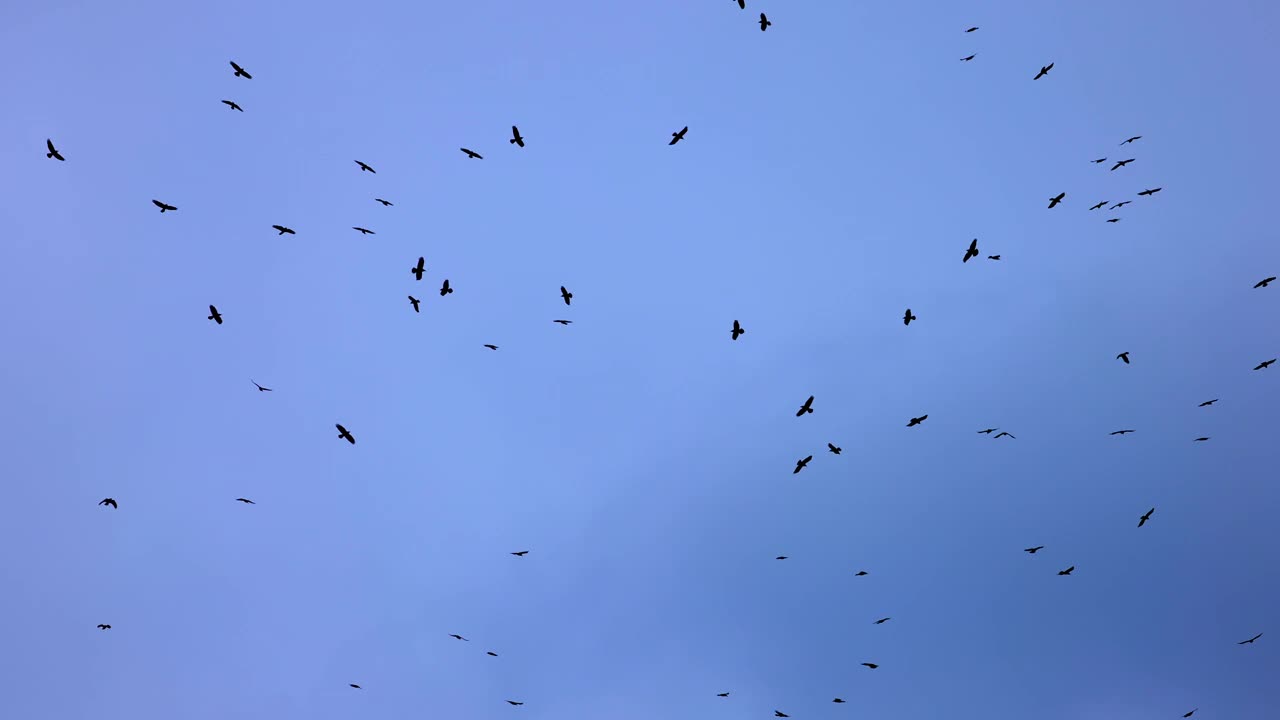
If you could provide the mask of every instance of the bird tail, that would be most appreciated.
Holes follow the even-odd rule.
[[[513,139],[509,139],[509,143],[511,144],[515,144],[517,140]]]

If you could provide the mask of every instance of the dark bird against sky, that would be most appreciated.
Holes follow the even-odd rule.
[[[55,147],[50,138],[46,140],[47,150],[46,158],[55,159],[62,161],[66,160]]]

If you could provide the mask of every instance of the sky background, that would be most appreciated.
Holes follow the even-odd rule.
[[[1280,369],[1250,370],[1280,352],[1280,287],[1251,288],[1280,269],[1273,210],[1280,121],[1270,66],[1280,9],[1275,3],[861,2],[562,2],[73,2],[8,3],[2,21],[0,337],[4,337],[0,531],[0,716],[16,718],[770,718],[776,708],[796,718],[1135,720],[1271,717],[1280,700],[1280,594],[1275,409]],[[1117,212],[1087,210],[1101,200],[1135,202]],[[1137,159],[1115,173],[1091,159]],[[420,284],[407,272],[421,254],[428,272]],[[507,143],[512,123],[528,138],[524,150]],[[338,421],[356,434],[355,447],[336,439]],[[989,426],[1013,432],[1017,440],[974,433]],[[983,258],[959,262],[975,236]],[[68,159],[45,159],[47,137]],[[793,413],[813,393],[814,415]]]

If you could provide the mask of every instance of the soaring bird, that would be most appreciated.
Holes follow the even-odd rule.
[[[508,142],[522,148],[525,147],[524,139],[519,132],[518,127],[513,125],[512,130],[513,137]]]
[[[686,132],[687,134],[688,127],[686,126],[679,131],[672,133],[672,139],[669,143],[669,145],[673,145],[677,144],[680,140],[684,139]]]
[[[990,428],[986,429],[977,431],[978,434],[990,434],[999,429],[997,428]]]
[[[861,570],[856,573],[855,572],[855,576],[866,576],[869,574],[867,571]]]
[[[225,100],[221,100],[222,103],[227,105],[231,109],[243,112],[243,108],[233,101],[227,100],[223,99]]]
[[[1126,364],[1130,364],[1129,354],[1128,350],[1117,355],[1115,359],[1120,359]]]
[[[784,560],[789,559],[789,556],[778,556],[774,559],[777,560]]]
[[[793,474],[797,474],[806,467],[808,463],[812,460],[813,456],[809,455],[802,459],[797,461],[795,469],[793,470]]]
[[[62,161],[66,160],[54,146],[51,139],[47,139],[46,143],[48,150],[46,157],[52,159],[56,159]]]
[[[1132,203],[1132,201],[1122,201],[1112,206],[1108,209],[1117,209],[1121,208],[1126,205]]]
[[[1050,198],[1050,203],[1048,208],[1051,209],[1057,206],[1065,197],[1065,192],[1061,192],[1056,196]]]
[[[811,395],[798,410],[795,417],[802,417],[805,413],[811,414],[813,413],[812,404],[814,400],[814,396]]]
[[[280,225],[272,225],[272,227],[278,231],[278,235],[291,234],[291,235],[296,234],[295,231],[290,228]]]
[[[1138,193],[1139,196],[1150,196],[1162,190],[1161,186],[1153,189],[1147,189]]]
[[[467,148],[463,147],[459,150],[463,152],[471,159],[483,159],[483,156]]]
[[[1124,141],[1120,144],[1121,146],[1135,142],[1137,140],[1142,138],[1142,136],[1133,136]]]
[[[497,653],[490,651],[486,651],[486,655],[494,657],[498,657]]]
[[[1153,507],[1148,511],[1140,517],[1140,520],[1137,527],[1142,527],[1150,518],[1154,512],[1155,508]]]
[[[911,418],[907,426],[908,427],[913,427],[921,424],[925,419],[929,416],[927,414],[919,417],[915,417]]]
[[[364,235],[377,234],[373,231],[362,227],[352,226],[352,230],[353,229],[359,232]]]
[[[1202,407],[1211,406],[1219,400],[1217,398],[1212,400],[1203,402],[1198,405],[1198,407]]]
[[[1054,63],[1050,63],[1049,65],[1042,67],[1037,75],[1032,80],[1037,80],[1046,75],[1054,67]]]
[[[860,664],[871,669],[876,669],[880,666],[879,665],[875,663],[867,663],[865,662]]]
[[[513,552],[509,553],[514,556],[521,557],[525,556],[530,552],[526,550],[527,551],[521,551]]]
[[[524,704],[524,702],[519,701],[507,700],[506,702],[513,706],[520,706]]]
[[[251,379],[251,383],[255,385],[259,392],[271,392],[273,389],[262,386]]]
[[[1103,200],[1105,201],[1100,202],[1094,206],[1088,209],[1091,211],[1102,208],[1110,201]]]
[[[391,202],[381,198],[375,198],[375,201],[380,203],[384,206],[394,206]]]
[[[210,305],[209,308],[211,314],[207,318],[207,319],[215,321],[215,323],[219,325],[223,324],[222,316],[219,312],[214,305]]]
[[[1111,168],[1111,172],[1112,171],[1125,166],[1135,160],[1134,158],[1130,158],[1122,161],[1117,161],[1115,165]]]
[[[733,322],[733,326],[731,332],[731,339],[736,341],[745,331],[741,326],[738,320],[735,319]]]
[[[234,77],[243,77],[246,79],[252,79],[252,76],[234,61],[230,61],[230,65],[234,68]]]
[[[245,504],[256,504],[255,502],[246,498],[240,497],[242,498],[236,498],[236,501],[241,502]]]
[[[837,697],[838,698],[834,698],[832,702],[835,703],[845,703],[846,701],[842,699]]]
[[[975,31],[979,29],[977,26],[965,30],[966,33],[970,33]]]
[[[997,261],[1001,260],[1001,255],[989,255],[986,259]]]
[[[891,619],[890,617],[885,617],[874,621],[873,625],[874,624],[878,624],[876,625],[882,624],[887,621]]]
[[[1194,442],[1200,442],[1207,441],[1211,439],[1210,437],[1199,437],[1194,440]]]
[[[1264,279],[1255,284],[1254,289],[1263,288],[1269,286],[1269,284],[1277,279],[1275,275]]]
[[[495,351],[498,350],[498,346],[491,344],[484,344],[483,347],[490,349]]]
[[[573,297],[573,293],[569,292],[564,286],[560,286],[560,294],[562,298],[566,305],[571,305],[571,301]]]
[[[99,506],[109,506],[115,509],[118,509],[117,501],[109,497],[105,498],[98,503]]]
[[[167,211],[175,211],[179,208],[153,199],[152,203],[159,208],[162,214]]]
[[[1058,576],[1066,576],[1071,575],[1075,568],[1074,565],[1066,569],[1058,572]]]
[[[420,313],[420,300],[410,295],[408,298],[416,313]]]
[[[1199,709],[1197,708],[1188,712],[1183,715],[1183,718],[1189,718]]]
[[[768,27],[772,24],[767,18],[766,14],[762,12],[760,15],[759,24],[762,32],[766,31]]]
[[[1254,370],[1260,370],[1268,368],[1271,365],[1276,362],[1275,358],[1268,360],[1261,363],[1254,368]]]
[[[107,630],[111,629],[112,626],[109,624],[99,624],[98,623],[97,628],[101,630]]]
[[[440,296],[443,297],[455,291],[450,287],[449,280],[445,279],[439,292]]]
[[[455,639],[463,641],[469,641],[464,637],[457,634],[450,634],[449,636]]]
[[[976,53],[965,57],[961,57],[960,61],[968,62],[975,58],[976,57]]]
[[[790,716],[780,711],[775,709],[775,717],[782,718],[786,718],[790,717]]]
[[[1135,430],[1129,429],[1120,430],[1111,432],[1110,435],[1123,435],[1129,433],[1135,432]]]
[[[1115,223],[1119,222],[1122,218],[1110,218],[1105,221],[1105,222],[1110,223]]]
[[[910,322],[914,320],[918,319],[917,316],[913,315],[910,308],[907,308],[904,314],[903,319],[904,325],[909,326]]]
[[[842,453],[842,448],[839,447],[829,442],[828,445],[829,452],[838,455]]]
[[[376,174],[376,170],[362,161],[356,160],[354,161],[360,166],[361,170]]]
[[[351,683],[349,683],[349,686],[356,689],[361,689],[361,686],[357,684]]]
[[[555,319],[557,320],[553,320],[553,322],[567,326],[567,325],[572,323],[574,321],[561,319]]]
[[[717,697],[727,697],[731,694],[729,692],[726,692],[722,693],[717,693]]]
[[[1007,432],[1000,432],[999,434],[995,435],[995,439],[997,439],[1004,436],[1007,436],[1013,439],[1017,438],[1011,434]]]
[[[335,426],[339,432],[338,438],[347,440],[350,444],[354,445],[356,442],[354,437],[341,423],[335,425]]]
[[[1044,548],[1044,546],[1037,546],[1033,547],[1024,549],[1024,551],[1030,554],[1034,554],[1040,550]]]
[[[970,258],[979,256],[978,243],[977,238],[974,238],[963,256],[962,262],[966,263]]]
[[[1094,164],[1099,164],[1106,161],[1108,159],[1105,157],[1097,159],[1090,161],[1090,162]]]
[[[1258,638],[1260,638],[1263,633],[1260,633],[1247,640],[1236,643],[1241,645],[1254,643]]]
[[[421,255],[418,259],[416,266],[411,268],[411,273],[415,275],[416,282],[421,280],[425,271],[425,259]]]

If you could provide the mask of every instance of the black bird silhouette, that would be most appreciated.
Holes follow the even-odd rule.
[[[1121,435],[1129,433],[1136,432],[1131,429],[1126,429],[1124,430],[1120,430],[1111,432],[1110,435]]]
[[[1277,279],[1275,276],[1271,276],[1264,279],[1255,284],[1254,289],[1263,288],[1269,286],[1269,284]]]
[[[52,159],[56,159],[61,161],[65,161],[65,159],[54,146],[51,139],[47,139],[46,143],[48,150],[46,157]]]
[[[976,53],[962,58],[959,60],[966,62],[970,61],[976,57]]]
[[[280,225],[272,225],[272,227],[278,231],[278,235],[291,234],[291,235],[296,234],[295,231],[290,228]]]
[[[508,142],[522,148],[525,147],[524,139],[519,132],[518,127],[513,125],[512,130],[513,137]]]
[[[1049,65],[1042,67],[1037,75],[1032,80],[1037,80],[1046,75],[1054,67],[1054,63],[1050,63]]]
[[[798,474],[801,470],[805,468],[810,461],[811,461],[813,456],[809,455],[802,459],[797,461],[796,467],[793,471],[793,474]]]
[[[449,280],[445,279],[439,292],[440,296],[443,297],[455,291],[450,287]]]
[[[231,109],[243,112],[243,108],[233,101],[227,100],[221,100],[222,103],[227,105]]]
[[[871,669],[876,669],[880,666],[879,665],[875,663],[867,663],[865,662],[860,664]]]
[[[1198,405],[1198,407],[1202,407],[1211,406],[1219,400],[1217,398],[1212,400],[1203,402]]]
[[[1132,201],[1122,201],[1110,207],[1109,209],[1116,209],[1121,208],[1126,205],[1132,203]]]
[[[373,231],[362,227],[354,226],[351,228],[357,231],[364,235],[377,234]]]
[[[349,683],[349,686],[356,689],[361,689],[361,686],[357,684],[351,683]]]
[[[463,147],[459,149],[465,153],[468,157],[472,159],[483,159],[483,156],[467,148]]]
[[[450,634],[449,636],[455,639],[463,641],[469,641],[464,637],[457,634]]]
[[[1141,516],[1137,527],[1142,527],[1150,518],[1154,512],[1155,508],[1154,507]]]
[[[375,198],[375,200],[385,206],[393,206],[393,203],[390,202],[384,199],[379,198]]]
[[[567,290],[564,286],[560,286],[560,294],[566,305],[571,305],[571,301],[573,297],[573,294]]]
[[[1090,161],[1095,164],[1099,164],[1106,161],[1108,159],[1105,157],[1097,159]]]
[[[1129,354],[1128,350],[1117,355],[1115,359],[1121,359],[1126,364],[1130,364]]]
[[[784,560],[789,558],[789,556],[778,556],[774,559],[777,560]]]
[[[1199,437],[1194,440],[1194,442],[1200,442],[1207,441],[1211,439],[1210,437]]]
[[[179,208],[173,206],[154,199],[152,201],[155,206],[157,206],[162,214],[167,211],[175,211]]]
[[[1037,546],[1033,547],[1024,549],[1024,551],[1030,554],[1034,554],[1040,550],[1044,548],[1044,546]]]
[[[118,509],[117,501],[109,497],[105,498],[98,503],[99,506],[109,506],[115,509]]]
[[[768,27],[772,24],[767,18],[766,14],[762,12],[760,16],[759,24],[762,32],[766,31]]]
[[[1089,208],[1090,211],[1102,208],[1110,201],[1105,201],[1100,202],[1096,205]]]
[[[727,697],[731,694],[727,692],[723,692],[725,693],[719,693],[718,692],[717,697]]]
[[[1004,436],[1007,436],[1013,439],[1017,438],[1011,434],[1007,432],[1000,432],[999,434],[995,435],[995,439],[997,439]]]
[[[973,239],[964,256],[962,262],[966,263],[970,258],[979,256],[978,243],[977,238]]]
[[[416,313],[420,312],[420,300],[410,295],[408,298]]]
[[[361,170],[376,174],[376,170],[362,161],[356,160],[354,161],[360,166]]]
[[[842,453],[842,448],[838,447],[833,444],[829,442],[828,445],[829,452],[838,455]]]
[[[845,703],[846,701],[842,699],[837,697],[838,698],[834,698],[832,702],[835,703]]]
[[[525,556],[530,552],[526,550],[527,551],[521,551],[513,552],[509,553],[514,556],[521,557]]]
[[[1058,572],[1058,576],[1068,576],[1074,571],[1075,567],[1074,565],[1066,569]]]
[[[969,28],[965,31],[966,33],[970,33],[975,31],[979,29],[977,26]]]
[[[805,413],[811,414],[813,413],[812,404],[814,400],[814,396],[811,395],[798,410],[795,417],[802,417]]]
[[[356,442],[354,437],[341,423],[335,425],[335,426],[339,432],[338,438],[347,440],[350,444],[354,445]]]
[[[508,700],[506,702],[513,706],[520,706],[524,704],[524,702]]]
[[[873,625],[874,624],[882,624],[887,621],[891,619],[890,617],[885,617],[874,621]]]
[[[255,502],[246,498],[240,497],[242,498],[236,498],[236,501],[241,502],[245,504],[256,504]]]
[[[861,570],[856,573],[855,572],[855,576],[865,576],[869,574],[867,571]]]
[[[919,417],[915,417],[911,418],[907,426],[908,427],[913,427],[921,424],[925,419],[929,416],[927,414]]]
[[[989,255],[987,259],[992,260],[998,261],[1001,259],[1001,255]]]
[[[1161,186],[1153,189],[1147,189],[1138,193],[1139,196],[1150,196],[1162,190]]]
[[[790,716],[780,711],[776,710],[775,711],[775,717],[784,718],[790,717]]]
[[[1122,219],[1120,218],[1111,218],[1105,221],[1109,223],[1114,223],[1118,222]]]
[[[498,346],[491,344],[484,344],[483,347],[496,351],[498,348]]]
[[[411,273],[415,275],[415,280],[420,282],[425,271],[425,258],[421,256],[418,259],[416,266],[411,268]]]
[[[498,657],[497,653],[495,653],[491,651],[486,651],[486,655],[494,657]]]
[[[999,429],[997,428],[991,428],[977,431],[978,434],[990,434]]]
[[[1050,203],[1048,207],[1050,209],[1055,208],[1065,197],[1065,192],[1061,192],[1057,196],[1050,198]]]
[[[738,320],[735,319],[733,322],[733,327],[731,331],[731,339],[736,341],[745,331],[741,326]]]
[[[99,624],[98,623],[97,628],[103,630],[107,630],[111,629],[111,625],[109,624]]]
[[[571,323],[574,321],[569,320],[559,319],[555,320],[552,321],[566,326]]]
[[[1189,718],[1199,709],[1197,708],[1188,712],[1183,715],[1183,718]]]
[[[904,314],[903,319],[904,325],[909,326],[910,322],[914,320],[918,319],[917,316],[913,315],[910,308],[907,308]]]
[[[209,308],[211,314],[207,318],[207,319],[215,321],[215,323],[219,325],[223,324],[223,320],[221,315],[214,305],[210,305]]]
[[[1142,136],[1134,136],[1120,143],[1121,146],[1132,143],[1137,140],[1142,138]]]
[[[1236,643],[1241,645],[1254,643],[1257,639],[1261,637],[1263,633],[1260,633],[1247,640]]]
[[[1130,158],[1122,161],[1117,161],[1115,165],[1111,168],[1111,172],[1112,171],[1125,166],[1135,160],[1134,158]]]
[[[255,385],[260,392],[271,392],[273,389],[262,386],[251,379],[251,383]]]
[[[243,77],[247,79],[252,79],[252,76],[234,61],[230,61],[230,65],[234,68],[234,76],[239,77]]]
[[[686,132],[687,134],[688,127],[686,126],[678,132],[672,133],[672,139],[669,143],[669,145],[673,145],[677,144],[680,140],[684,139]]]
[[[1268,368],[1271,365],[1277,361],[1274,357],[1273,359],[1262,362],[1253,369],[1256,370],[1260,370]]]

